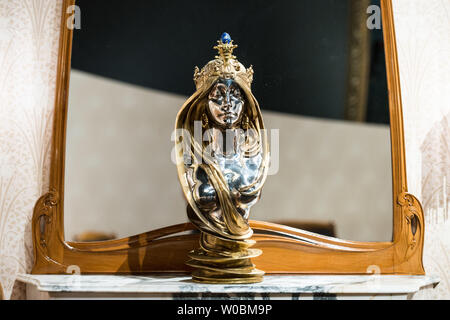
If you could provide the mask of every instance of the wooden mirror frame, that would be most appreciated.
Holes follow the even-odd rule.
[[[255,232],[256,247],[263,250],[263,255],[253,260],[257,267],[269,274],[277,273],[308,274],[363,274],[370,273],[423,275],[424,271],[422,260],[424,233],[424,218],[421,203],[412,195],[407,193],[403,123],[401,97],[392,5],[392,0],[381,0],[390,114],[391,136],[393,196],[393,242],[361,242],[342,240],[324,236],[285,226],[265,222],[251,221],[251,226]],[[71,14],[67,13],[68,6],[74,5],[74,0],[63,0],[57,75],[49,192],[39,198],[35,206],[32,221],[32,231],[35,261],[32,274],[60,274],[71,273],[74,265],[83,274],[133,274],[157,272],[189,272],[190,268],[185,265],[187,253],[198,245],[198,234],[190,232],[196,229],[189,223],[175,225],[122,239],[97,242],[66,242],[64,238],[64,186],[65,152],[68,95],[71,59],[72,33],[65,25]]]

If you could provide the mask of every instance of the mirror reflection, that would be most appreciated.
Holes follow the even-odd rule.
[[[65,189],[65,234],[68,241],[95,241],[126,237],[186,221],[186,205],[172,158],[174,143],[171,139],[177,114],[184,102],[195,90],[193,79],[194,66],[201,67],[214,58],[216,41],[225,30],[239,46],[234,53],[245,66],[253,65],[254,75],[252,90],[260,105],[269,137],[272,163],[260,200],[252,208],[250,219],[274,222],[330,236],[359,241],[390,241],[392,236],[392,188],[388,102],[382,29],[370,28],[368,6],[379,6],[379,1],[357,0],[281,1],[236,1],[218,2],[146,1],[134,0],[132,5],[123,1],[96,1],[78,0],[82,18],[81,29],[74,31],[67,126]],[[211,115],[220,107],[221,92],[233,91],[234,108],[239,108],[239,94],[231,84],[217,83],[217,91],[211,91]],[[233,122],[233,117],[221,119],[219,115],[216,121]]]

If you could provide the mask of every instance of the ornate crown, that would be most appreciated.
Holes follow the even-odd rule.
[[[218,50],[219,55],[214,57],[216,58],[208,63],[200,70],[196,65],[194,72],[194,80],[197,90],[201,88],[207,81],[211,77],[217,77],[225,79],[234,79],[239,78],[242,80],[250,87],[253,80],[253,70],[252,66],[246,69],[236,58],[232,53],[237,46],[233,44],[233,41],[228,33],[223,33],[220,40],[217,41],[218,44],[213,48]]]

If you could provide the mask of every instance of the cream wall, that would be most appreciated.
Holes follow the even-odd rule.
[[[417,196],[423,205],[426,223],[425,227],[424,266],[427,273],[441,276],[441,282],[436,289],[422,292],[415,298],[450,299],[450,223],[448,218],[449,212],[450,186],[450,21],[450,0],[393,0],[399,58],[400,75],[404,113],[408,186],[409,192]]]
[[[24,297],[24,287],[18,284],[13,292],[16,275],[30,271],[33,263],[31,233],[31,220],[33,207],[38,197],[48,189],[48,174],[50,143],[54,105],[56,65],[58,54],[59,29],[62,0],[0,0],[0,280],[5,299],[14,298]]]
[[[187,98],[159,91],[142,88],[78,71],[72,70],[71,77],[67,134],[65,217],[66,236],[70,239],[76,234],[89,230],[102,231],[124,237],[186,221],[185,206],[175,167],[170,158],[174,142],[170,139],[177,112]],[[273,157],[279,157],[279,169],[276,174],[269,176],[264,187],[261,201],[252,209],[251,219],[267,221],[294,220],[306,221],[335,222],[338,237],[348,239],[366,241],[390,241],[392,234],[392,207],[389,126],[361,124],[343,121],[323,120],[263,111],[266,128],[279,130],[279,149],[275,140],[270,141]]]

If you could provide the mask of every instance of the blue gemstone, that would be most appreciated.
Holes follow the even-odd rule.
[[[225,32],[221,35],[221,42],[223,43],[227,43],[227,44],[231,42],[231,38],[229,34]]]

